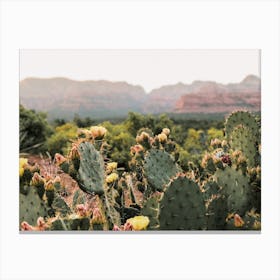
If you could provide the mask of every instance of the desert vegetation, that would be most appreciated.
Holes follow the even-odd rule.
[[[261,230],[261,152],[260,117],[244,110],[234,111],[221,120],[193,120],[181,118],[173,118],[164,114],[160,115],[143,115],[139,113],[131,112],[124,118],[114,122],[80,118],[77,114],[72,121],[58,119],[48,123],[46,114],[29,110],[20,106],[20,152],[19,167],[20,193],[20,211],[19,224],[20,230],[41,231],[55,230],[126,231],[151,230]]]

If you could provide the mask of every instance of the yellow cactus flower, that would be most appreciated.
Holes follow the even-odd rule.
[[[24,171],[24,167],[28,165],[28,160],[25,158],[20,158],[19,161],[19,176],[21,177],[23,175]]]
[[[109,175],[106,177],[106,183],[110,184],[111,183],[115,182],[118,178],[118,174],[117,173],[113,173]]]
[[[126,221],[126,223],[128,223],[132,225],[133,230],[145,230],[149,224],[149,222],[150,222],[148,217],[144,216],[136,216],[132,218],[131,218]]]
[[[117,169],[117,167],[118,163],[116,162],[112,162],[107,164],[107,169],[106,167],[107,172],[111,173],[113,170]]]

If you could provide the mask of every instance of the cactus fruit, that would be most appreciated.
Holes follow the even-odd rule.
[[[145,157],[144,167],[144,171],[147,178],[148,182],[154,189],[159,191],[163,191],[165,187],[169,182],[171,178],[175,176],[177,173],[181,171],[180,167],[176,164],[174,158],[165,151],[155,149],[151,149]]]
[[[206,229],[206,210],[202,194],[200,190],[198,185],[193,181],[183,176],[180,176],[171,181],[171,182],[166,189],[164,194],[160,202],[159,213],[160,230],[199,230]]]

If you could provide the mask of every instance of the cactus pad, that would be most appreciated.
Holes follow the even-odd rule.
[[[158,200],[154,197],[152,197],[145,201],[145,202],[141,210],[141,214],[144,216],[146,216],[149,218],[150,222],[147,229],[150,230],[157,230],[159,227],[159,222],[158,218],[159,212],[159,204]]]
[[[39,217],[47,217],[47,209],[45,203],[39,196],[35,187],[31,186],[29,190],[28,194],[25,195],[20,193],[20,217],[19,221],[20,223],[24,221],[25,221],[31,225],[35,225],[38,218]]]
[[[213,199],[212,199],[209,204],[207,210],[207,229],[210,230],[222,230],[226,228],[227,207],[227,201],[222,197],[217,197]]]
[[[229,137],[229,136],[235,127],[239,125],[243,125],[247,127],[250,129],[252,134],[257,137],[257,140],[259,138],[260,134],[260,126],[255,117],[250,113],[246,111],[238,111],[233,113],[226,119],[225,126],[225,132],[227,137]]]
[[[230,137],[230,145],[233,150],[240,150],[243,154],[248,160],[247,161],[248,167],[252,167],[255,166],[257,153],[258,153],[257,139],[256,138],[251,132],[251,130],[244,126],[240,125],[233,129],[231,134]]]
[[[175,162],[175,161],[171,155],[164,151],[155,149],[151,149],[145,158],[144,165],[144,171],[147,178],[148,182],[154,189],[159,191],[163,191],[165,187],[169,182],[171,178],[175,176],[180,170],[179,166]]]
[[[96,194],[100,195],[104,193],[103,185],[104,183],[104,162],[102,157],[98,151],[94,148],[93,144],[87,142],[79,144],[80,162],[78,181],[80,188],[84,191],[91,194]]]
[[[250,205],[252,194],[251,188],[247,177],[243,175],[241,170],[236,170],[232,168],[228,167],[223,170],[217,170],[214,176],[216,179],[218,184],[221,188],[221,194],[224,195],[227,201],[228,212],[237,212],[241,214],[241,215],[245,214],[246,210],[248,210]]]
[[[197,184],[186,177],[181,176],[178,177],[169,184],[160,202],[159,218],[161,230],[200,230],[206,228],[206,210],[202,194]]]

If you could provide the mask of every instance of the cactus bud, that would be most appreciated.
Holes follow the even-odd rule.
[[[73,143],[75,144],[72,144],[72,148],[71,148],[69,156],[71,160],[79,159],[80,158],[80,154],[79,153],[77,144]]]
[[[207,153],[207,155],[206,153],[202,159],[201,164],[201,166],[204,168],[206,168],[207,165],[209,160],[212,159],[211,155]]]
[[[40,231],[44,231],[47,227],[46,222],[45,222],[43,217],[39,217],[37,220],[37,224],[39,232]]]
[[[161,132],[167,136],[169,136],[170,132],[170,129],[166,128],[164,128],[161,130],[163,131]]]
[[[158,137],[160,143],[166,143],[167,141],[167,135],[163,133],[160,134],[156,136]]]
[[[95,207],[93,211],[93,216],[92,223],[95,224],[102,224],[104,222],[101,211],[100,210],[98,207]]]
[[[54,188],[54,184],[52,180],[49,180],[45,185],[45,190],[48,191],[54,191],[55,187]]]
[[[227,146],[227,141],[225,140],[224,139],[221,143],[222,148],[223,147]]]
[[[130,151],[132,155],[137,154],[143,151],[144,149],[142,145],[138,144],[139,145],[135,145],[131,147]]]
[[[62,155],[58,153],[56,153],[55,156],[55,162],[58,166],[62,164],[68,160]]]
[[[220,140],[216,138],[214,139],[212,139],[210,145],[216,147],[217,147],[221,146],[221,142],[222,144],[221,140]]]
[[[234,226],[237,227],[242,227],[244,224],[244,222],[241,217],[237,214],[235,214],[234,217]]]
[[[121,231],[121,228],[119,226],[115,225],[114,225],[112,230],[115,231]]]
[[[91,134],[94,139],[99,140],[103,139],[103,138],[105,135],[107,131],[107,129],[101,126],[92,126],[90,129]]]
[[[132,224],[131,223],[127,221],[124,225],[123,228],[124,231],[132,231],[133,229]]]
[[[83,217],[87,215],[87,211],[86,206],[82,204],[78,204],[77,206],[76,204],[76,210],[78,214],[78,215]]]
[[[45,184],[45,182],[44,178],[42,178],[38,172],[35,172],[31,180],[31,185],[35,186],[37,187]]]
[[[21,230],[26,231],[33,231],[34,229],[34,227],[30,225],[28,225],[30,224],[24,221],[21,223]]]

